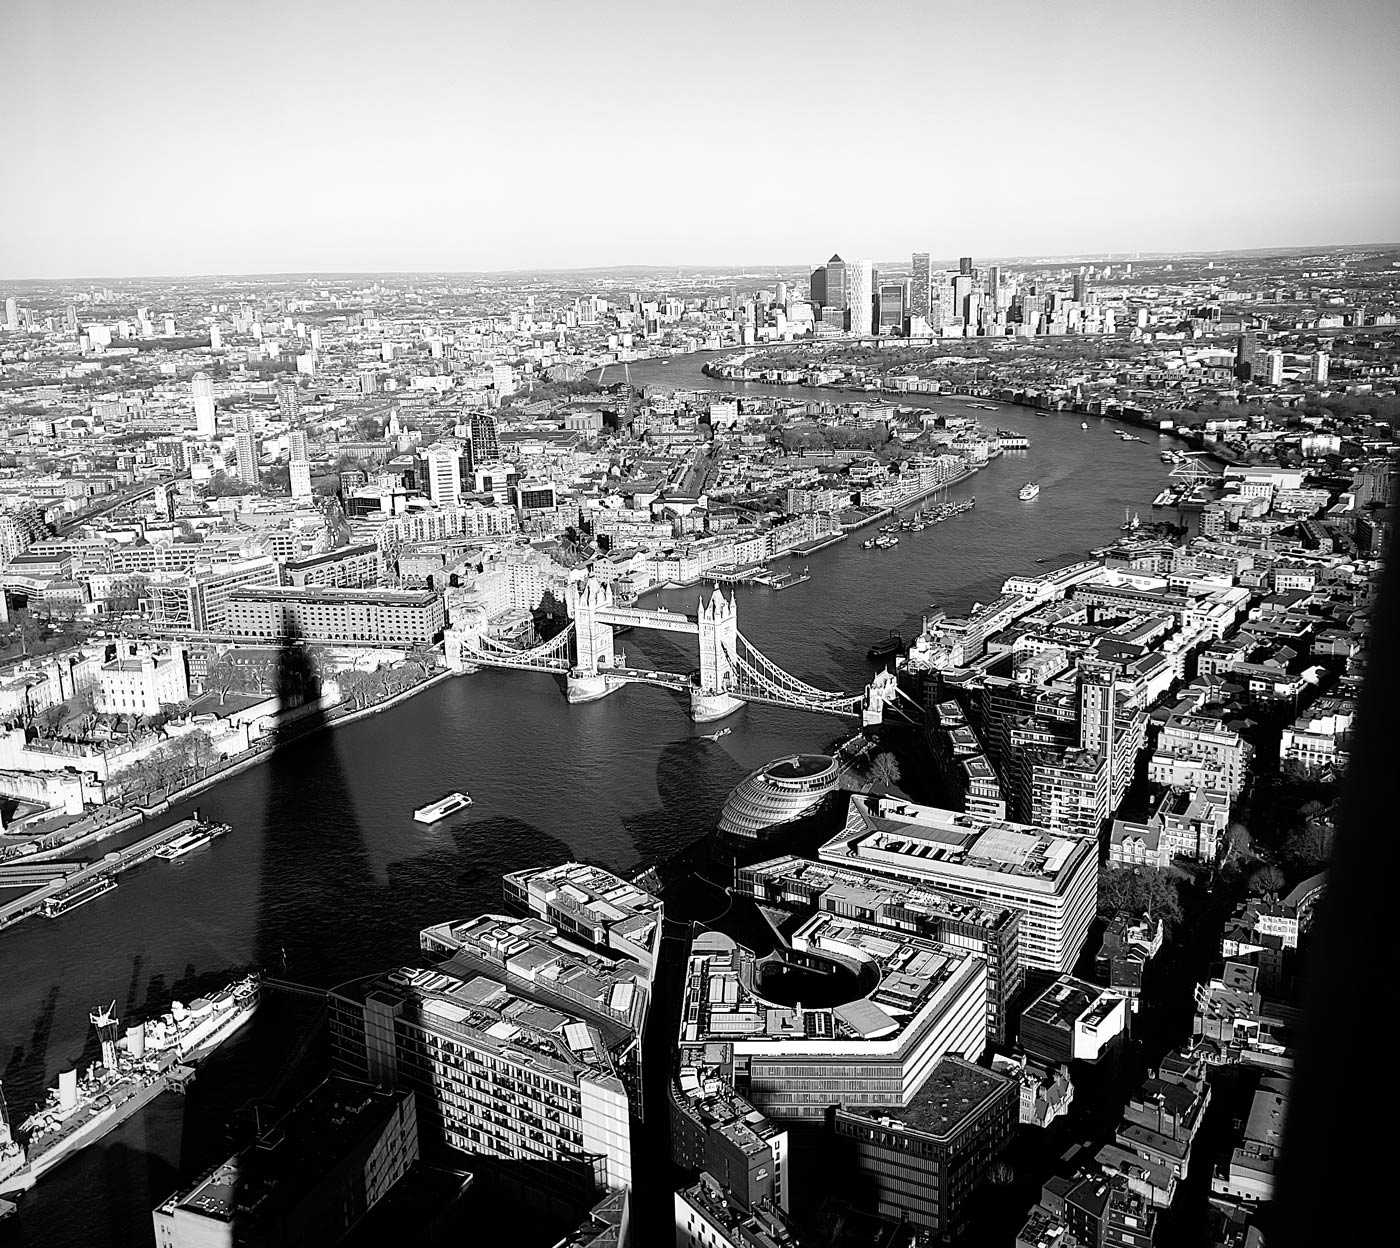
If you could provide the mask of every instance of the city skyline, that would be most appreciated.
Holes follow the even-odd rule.
[[[1359,244],[1387,237],[1400,205],[1400,164],[1382,120],[1400,93],[1385,69],[1396,49],[1397,25],[1387,7],[1365,2],[1332,14],[1303,5],[1175,6],[1169,15],[1093,5],[1003,6],[996,21],[935,5],[854,18],[831,6],[721,7],[703,24],[626,2],[578,13],[521,5],[508,14],[423,2],[392,24],[367,5],[302,6],[291,15],[254,3],[238,27],[213,32],[189,9],[156,0],[132,15],[42,6],[7,15],[0,67],[27,119],[7,134],[7,163],[19,193],[6,202],[0,274],[6,280],[89,276],[558,270],[644,264],[717,267],[767,256],[821,256],[848,238],[862,256],[901,255],[930,248],[1012,257]],[[853,77],[868,65],[872,100],[866,109],[834,109],[810,74],[835,47]],[[848,153],[864,193],[843,195],[836,208],[804,172],[829,167],[833,153]],[[104,112],[90,97],[114,69],[161,92]],[[1345,108],[1330,85],[1341,76],[1370,85],[1370,109]],[[635,186],[636,206],[619,211],[618,178]],[[1320,160],[1349,174],[1335,181],[1319,175]]]

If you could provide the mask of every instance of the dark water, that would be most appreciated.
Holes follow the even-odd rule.
[[[415,958],[420,927],[500,906],[500,874],[533,864],[583,857],[623,869],[677,850],[711,830],[728,791],[746,772],[785,751],[824,748],[854,728],[853,722],[751,706],[729,721],[734,731],[716,744],[701,741],[680,697],[637,685],[596,703],[570,707],[554,677],[485,672],[450,681],[383,715],[291,744],[270,763],[228,781],[197,800],[202,814],[232,823],[236,831],[175,865],[159,862],[123,876],[119,890],[57,921],[32,920],[0,935],[0,1072],[13,1121],[24,1116],[65,1065],[95,1056],[87,1012],[113,999],[130,1019],[223,981],[233,970],[253,964],[278,969],[285,949],[288,978],[326,985]],[[1036,572],[1039,557],[1070,559],[1114,537],[1126,506],[1146,511],[1166,476],[1156,439],[1123,444],[1108,423],[1008,410],[972,414],[1031,436],[1031,451],[1007,455],[952,492],[977,495],[977,508],[882,551],[863,551],[851,539],[809,558],[812,580],[787,590],[739,589],[739,628],[774,661],[813,684],[855,691],[869,679],[868,645],[893,627],[909,636],[931,602],[958,612],[995,595],[1007,574]],[[189,1101],[169,1095],[55,1172],[23,1199],[21,1217],[0,1229],[0,1238],[60,1248],[70,1244],[151,1243],[149,1210],[185,1176],[224,1153],[223,1120],[274,1073],[300,1030],[296,1010],[272,998],[247,1032],[208,1062]],[[667,636],[632,632],[619,639],[629,654],[687,671],[696,661]],[[477,804],[430,829],[411,820],[413,807],[455,788],[469,788]],[[638,383],[706,384],[695,357],[633,368]],[[659,594],[668,608],[694,610],[698,589]],[[1039,499],[1021,504],[1015,491],[1031,477],[1043,485]]]

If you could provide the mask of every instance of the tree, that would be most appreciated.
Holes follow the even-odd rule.
[[[1256,894],[1277,894],[1283,889],[1285,882],[1284,874],[1280,868],[1272,864],[1265,864],[1254,870],[1249,877],[1249,885],[1252,892]]]
[[[218,753],[209,734],[202,729],[197,729],[181,739],[186,745],[189,760],[194,767],[200,770],[205,770],[218,760]]]
[[[141,601],[150,593],[150,583],[148,578],[140,575],[132,575],[114,582],[110,589],[106,602],[107,619],[114,629],[120,629],[121,625],[126,619],[139,613]]]
[[[1331,819],[1325,814],[1313,814],[1302,822],[1287,838],[1283,847],[1283,853],[1288,862],[1300,870],[1312,871],[1330,862],[1335,838],[1335,827]],[[1303,810],[1313,807],[1321,808],[1319,803],[1308,803]]]
[[[882,752],[874,757],[870,769],[870,777],[873,784],[884,789],[891,789],[898,786],[901,776],[900,767],[897,759],[892,753]]]
[[[219,697],[219,707],[223,707],[227,695],[238,687],[240,676],[238,669],[225,657],[221,657],[208,667],[203,684],[206,690],[217,693]]]
[[[1150,867],[1109,866],[1100,871],[1098,909],[1100,916],[1110,918],[1121,912],[1137,915],[1146,914],[1162,920],[1167,934],[1183,919],[1177,878],[1171,871]]]

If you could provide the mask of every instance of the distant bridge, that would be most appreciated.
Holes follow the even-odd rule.
[[[723,718],[749,701],[829,714],[862,717],[868,723],[880,722],[882,709],[892,695],[884,684],[872,685],[864,695],[825,690],[800,680],[769,659],[738,631],[736,602],[717,588],[707,603],[702,598],[696,615],[615,605],[610,586],[594,578],[577,576],[569,582],[566,598],[570,622],[560,634],[546,643],[520,648],[473,629],[462,630],[460,659],[467,664],[513,670],[530,670],[565,675],[570,702],[595,700],[628,683],[646,683],[689,693],[692,718],[702,722]],[[639,628],[697,637],[699,655],[698,672],[690,675],[628,665],[614,639],[618,628]]]

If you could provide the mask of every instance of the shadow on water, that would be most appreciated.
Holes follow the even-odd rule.
[[[282,710],[264,772],[260,876],[248,904],[257,908],[254,957],[268,977],[331,987],[327,964],[356,966],[356,975],[384,971],[383,944],[398,950],[402,965],[419,961],[418,931],[428,923],[502,907],[499,877],[504,870],[568,860],[569,846],[528,823],[507,817],[473,821],[450,832],[450,851],[402,858],[376,869],[369,836],[356,807],[351,783],[320,700],[321,687],[312,652],[291,632],[278,647],[276,687]],[[149,1226],[150,1209],[170,1192],[256,1137],[256,1123],[265,1126],[329,1073],[324,1006],[310,1006],[269,989],[249,1024],[205,1062],[184,1103],[179,1165],[115,1149],[104,1171],[127,1177],[140,1197],[113,1196],[112,1203],[130,1227]],[[244,967],[227,966],[213,976],[224,981]],[[431,748],[431,743],[405,739],[403,750]],[[500,861],[504,846],[509,846],[511,862]],[[319,833],[308,835],[314,813]]]

